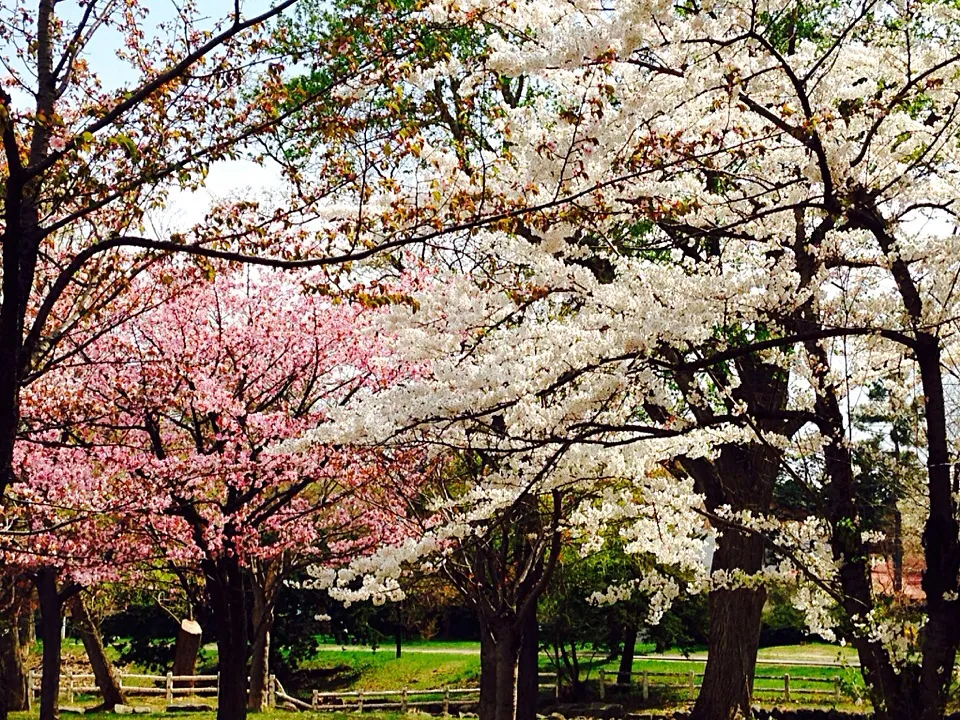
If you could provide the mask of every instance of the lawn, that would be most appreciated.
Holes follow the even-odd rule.
[[[412,642],[404,644],[402,658],[396,658],[393,646],[380,647],[375,653],[372,649],[323,644],[290,681],[287,691],[309,701],[311,688],[323,691],[366,691],[460,687],[476,687],[480,669],[479,644],[474,642]],[[846,702],[861,691],[863,684],[858,668],[809,665],[762,665],[757,667],[756,694],[759,702],[778,702],[784,696],[784,675],[790,675],[791,707],[796,701],[835,704],[835,678],[839,678]],[[694,684],[699,686],[705,662],[697,652],[685,658],[676,650],[657,657],[648,656],[634,660],[634,682],[638,693],[643,671],[647,673],[651,696],[684,700],[692,697],[687,689],[666,690],[664,686],[689,686],[689,672],[695,673]],[[810,644],[761,650],[763,658],[831,662],[850,653],[835,646]],[[619,661],[608,661],[603,655],[582,651],[581,676],[596,686],[602,668],[608,688],[615,680]],[[81,659],[83,650],[69,642],[64,652],[72,667]],[[162,704],[162,698],[146,698],[131,697],[130,702],[137,705]],[[540,655],[541,670],[547,674],[556,671],[546,653]],[[96,703],[95,697],[77,697],[77,704],[90,706]],[[364,714],[364,718],[400,718],[399,714]],[[289,717],[288,713],[269,713],[260,718]],[[638,654],[647,654],[652,647],[640,647]],[[818,699],[803,690],[821,691]],[[212,714],[196,713],[191,717],[206,718]],[[15,720],[27,719],[27,714],[14,715]],[[298,716],[310,719],[315,714],[303,713]],[[324,719],[335,716],[323,713]],[[212,703],[210,698],[198,701]]]
[[[377,651],[324,646],[316,654],[313,659],[304,664],[301,673],[315,677],[328,677],[327,685],[341,689],[380,690],[384,689],[449,687],[475,684],[479,675],[480,661],[478,653],[462,652],[444,652],[450,648],[430,646],[430,652],[404,652],[401,658],[396,658],[393,647],[382,648]]]

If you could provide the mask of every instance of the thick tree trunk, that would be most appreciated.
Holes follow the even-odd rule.
[[[217,632],[220,683],[218,701],[217,720],[245,720],[247,712],[247,683],[248,617],[242,570],[237,559],[231,556],[214,561],[204,561],[204,567],[208,591],[215,620]]]
[[[103,699],[103,706],[109,709],[118,704],[126,704],[126,700],[116,676],[112,664],[105,654],[99,630],[96,623],[90,615],[81,595],[77,594],[70,600],[70,611],[93,671],[96,683]]]
[[[737,717],[749,717],[755,666],[759,642],[761,615],[766,595],[765,588],[742,588],[716,589],[709,594],[709,626],[708,657],[701,689],[691,716],[692,720],[725,720]],[[762,567],[764,542],[762,536],[726,529],[714,553],[712,571],[740,569],[749,574],[757,573]]]
[[[495,641],[485,622],[481,618],[480,625],[481,631],[480,654],[481,667],[480,680],[480,692],[478,712],[479,720],[495,720],[496,712],[497,683],[496,672],[497,661]]]
[[[175,645],[172,672],[173,676],[194,676],[202,637],[202,628],[194,619],[184,619],[179,628]],[[193,681],[187,680],[175,681],[175,687],[193,687]]]
[[[539,692],[539,631],[535,604],[532,611],[522,622],[522,636],[519,654],[517,701],[516,720],[536,720],[537,703]]]
[[[58,720],[59,716],[60,665],[61,653],[61,602],[58,596],[56,570],[45,568],[37,572],[36,583],[39,601],[42,650],[42,672],[40,696],[40,720]]]
[[[636,646],[636,642],[638,634],[638,629],[635,621],[633,620],[624,628],[623,635],[623,648],[617,678],[617,683],[621,685],[629,685],[632,679],[631,675]]]
[[[513,628],[508,626],[499,628],[495,635],[496,641],[496,705],[495,720],[517,720],[517,702],[520,642],[520,634]]]
[[[5,618],[0,619],[0,683],[2,683],[2,702],[7,711],[18,711],[27,709],[27,676],[24,664],[24,653],[20,642],[19,623],[20,613],[16,612],[17,604],[13,603]],[[4,717],[0,710],[0,718]]]

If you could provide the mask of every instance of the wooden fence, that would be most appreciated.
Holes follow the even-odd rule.
[[[475,701],[479,699],[480,687],[459,688],[411,689],[406,687],[398,690],[366,690],[321,692],[314,689],[309,705],[300,701],[294,704],[316,710],[331,710],[361,712],[365,710],[398,710],[405,713],[409,708],[420,708],[439,705],[444,716],[448,716],[451,702]],[[554,697],[558,697],[560,676],[553,673],[539,673],[539,689],[544,690],[552,690]],[[293,700],[285,695],[278,695],[282,699]]]
[[[479,687],[387,690],[381,691],[368,690],[321,692],[314,690],[310,703],[288,695],[274,676],[270,674],[267,689],[268,707],[276,707],[277,701],[288,702],[303,709],[354,711],[361,712],[374,709],[399,709],[403,712],[410,708],[440,705],[446,717],[452,700],[474,700],[479,698]],[[215,701],[219,693],[219,674],[185,676],[118,673],[117,678],[122,690],[129,696],[163,696],[167,703],[172,703],[177,696],[212,696]],[[60,694],[68,704],[74,704],[77,695],[98,693],[94,675],[65,672],[61,675]],[[32,669],[28,674],[28,701],[31,706],[40,689],[41,677]],[[552,689],[556,698],[559,691],[559,676],[551,673],[541,673],[539,688]]]
[[[213,696],[215,700],[219,694],[219,674],[203,675],[175,676],[171,673],[159,675],[128,673],[117,673],[117,679],[123,692],[130,696],[163,696],[169,704],[178,696]],[[94,674],[74,673],[67,671],[61,674],[60,696],[65,697],[67,704],[73,704],[77,694],[94,694],[99,693]],[[40,674],[31,669],[28,674],[28,700],[31,704],[40,690],[41,680]],[[267,693],[269,706],[275,706],[278,684],[274,675],[269,675]]]
[[[397,710],[404,712],[411,708],[438,707],[445,717],[449,714],[451,703],[479,700],[479,687],[418,689],[404,688],[393,690],[314,691],[309,702],[288,695],[272,674],[268,679],[267,702],[269,707],[275,707],[278,701],[290,703],[301,709],[330,710],[361,712],[365,710]],[[118,680],[123,691],[130,696],[163,696],[168,704],[182,696],[211,696],[216,701],[219,691],[219,674],[183,676],[119,673]],[[836,703],[842,699],[843,693],[840,677],[793,677],[789,675],[756,674],[753,696],[768,696],[772,694],[786,702],[803,697],[831,699]],[[644,700],[649,699],[651,690],[664,689],[685,691],[694,698],[702,683],[703,673],[694,672],[643,671],[632,671],[630,687],[639,687]],[[64,672],[61,679],[60,692],[68,704],[74,704],[76,695],[99,693],[93,675]],[[555,698],[559,698],[562,681],[562,674],[540,673],[539,686],[542,690],[552,690]],[[599,698],[604,701],[612,688],[619,688],[611,673],[599,670]],[[40,675],[31,669],[28,675],[28,700],[32,703],[40,688]]]
[[[794,677],[795,681],[808,685],[822,685],[826,687],[805,687],[791,686],[791,674],[778,675],[758,674],[755,677],[753,696],[773,694],[788,702],[801,696],[820,697],[828,696],[836,702],[842,698],[842,685],[839,675],[831,678],[815,677]],[[701,685],[703,674],[692,671],[682,673],[643,670],[631,672],[631,686],[639,685],[643,699],[648,699],[652,687],[663,689],[685,690],[694,698]],[[602,669],[599,672],[599,698],[604,701],[609,687],[617,685],[609,681],[607,672]],[[782,682],[782,686],[769,686],[770,681]]]

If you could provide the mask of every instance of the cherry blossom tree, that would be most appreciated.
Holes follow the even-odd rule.
[[[235,718],[246,712],[250,623],[259,653],[260,686],[254,672],[251,694],[260,704],[272,607],[285,574],[307,562],[322,563],[360,554],[392,537],[390,488],[384,477],[401,487],[416,481],[417,454],[319,446],[308,453],[283,451],[276,446],[324,422],[328,410],[359,393],[374,393],[392,382],[399,371],[363,330],[365,309],[358,303],[335,304],[319,294],[304,294],[297,281],[237,272],[184,288],[177,296],[84,347],[82,361],[49,371],[39,383],[58,394],[68,380],[82,385],[82,414],[53,416],[41,404],[24,412],[26,424],[43,425],[43,436],[60,433],[82,447],[68,449],[96,460],[89,482],[111,478],[127,519],[137,525],[150,551],[132,553],[201,572],[216,625],[220,660],[220,716]],[[60,477],[58,486],[78,495],[84,492],[83,482]],[[252,585],[254,616],[247,596]]]
[[[550,2],[522,5],[482,2],[429,5],[429,16],[467,24],[486,40],[481,64],[452,62],[410,80],[420,93],[452,74],[460,87],[479,88],[499,74],[528,89],[516,103],[502,103],[482,121],[500,144],[476,149],[476,165],[437,142],[436,128],[408,140],[424,169],[402,201],[414,207],[432,201],[449,226],[474,229],[458,248],[477,281],[457,279],[433,287],[399,338],[409,356],[430,364],[429,380],[377,401],[377,418],[394,412],[394,428],[410,433],[429,423],[460,447],[479,424],[499,430],[519,464],[534,448],[578,446],[582,463],[622,462],[641,484],[655,467],[669,467],[678,477],[671,490],[678,514],[672,537],[646,540],[665,556],[696,544],[698,516],[717,528],[722,560],[704,583],[719,614],[713,663],[723,663],[725,642],[748,659],[715,671],[695,716],[730,716],[747,708],[756,626],[743,621],[762,600],[762,546],[780,555],[778,573],[803,579],[810,618],[835,604],[845,619],[839,629],[857,648],[878,714],[941,717],[956,651],[957,520],[951,482],[950,396],[944,380],[951,358],[956,259],[952,243],[958,55],[956,10],[948,3],[712,3],[679,8],[667,3],[619,3],[602,9]],[[857,514],[858,487],[847,419],[859,395],[876,382],[895,383],[924,401],[928,507],[924,533],[926,606],[916,655],[892,640],[910,635],[904,617],[886,616],[870,584],[868,548]],[[794,474],[800,458],[823,470],[803,484],[826,487],[818,518],[791,525],[767,512],[776,473]],[[598,506],[607,513],[647,513],[654,493],[646,490],[638,507]],[[480,206],[501,212],[498,223],[476,228]]]

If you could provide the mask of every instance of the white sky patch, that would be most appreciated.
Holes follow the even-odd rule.
[[[203,221],[212,207],[218,203],[241,200],[268,200],[276,196],[285,185],[277,165],[261,165],[249,160],[233,160],[215,163],[211,166],[203,187],[193,191],[176,189],[172,191],[164,209],[150,214],[146,222],[150,234],[164,240],[171,232],[182,232]]]

